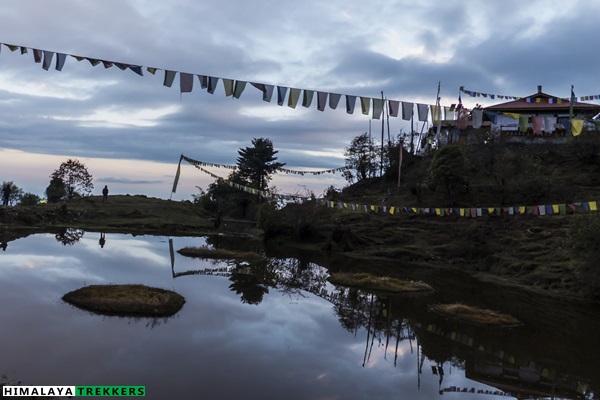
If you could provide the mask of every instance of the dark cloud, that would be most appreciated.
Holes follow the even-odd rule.
[[[152,184],[158,184],[163,183],[166,181],[160,180],[152,180],[154,181],[146,180],[134,180],[125,178],[105,177],[103,178],[98,178],[94,179],[98,182],[103,183],[117,183],[145,185]]]
[[[460,86],[483,92],[522,96],[533,93],[540,84],[549,93],[567,97],[572,83],[578,95],[600,94],[600,86],[595,83],[595,66],[599,57],[589,44],[600,32],[596,19],[598,5],[576,1],[569,4],[543,1],[465,2],[343,2],[275,3],[265,0],[197,3],[186,0],[148,2],[114,0],[84,5],[72,0],[48,2],[38,0],[0,10],[6,32],[0,41],[102,59],[220,77],[371,97],[385,96],[392,99],[433,104],[440,81],[442,104],[456,103]],[[23,56],[2,46],[0,57],[0,147],[38,153],[141,160],[175,163],[181,153],[208,162],[234,164],[238,148],[249,146],[253,137],[271,137],[282,161],[295,167],[330,168],[340,166],[343,150],[353,137],[369,129],[369,118],[360,114],[359,104],[353,116],[345,113],[343,97],[337,110],[316,111],[316,98],[309,110],[299,105],[295,110],[262,101],[260,92],[249,84],[240,100],[225,96],[221,81],[214,95],[202,90],[196,78],[193,92],[180,95],[178,78],[170,89],[163,85],[164,70],[141,77],[129,70],[108,69],[69,57],[62,72],[43,70],[30,53]],[[401,119],[390,120],[392,135],[409,128]],[[380,121],[371,122],[375,137],[379,137]]]

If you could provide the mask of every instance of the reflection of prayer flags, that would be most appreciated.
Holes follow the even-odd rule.
[[[339,103],[341,96],[341,94],[331,93],[329,95],[329,107],[332,109],[336,109]]]
[[[171,71],[165,70],[165,74],[163,84],[164,86],[171,87],[173,82],[176,75],[176,73],[175,71]]]
[[[246,83],[248,82],[242,81],[236,81],[235,84],[233,96],[234,97],[238,99],[239,99],[246,86]]]
[[[180,75],[180,92],[183,93],[192,92],[193,86],[193,75],[188,73],[181,72]]]
[[[356,98],[356,96],[346,95],[346,110],[348,114],[353,114],[355,106]]]
[[[370,101],[371,99],[367,97],[360,97],[360,99],[362,114],[367,115],[369,114],[370,106]]]
[[[380,119],[381,115],[383,111],[384,101],[383,99],[375,99],[374,97],[373,102],[373,118],[376,119]]]
[[[300,96],[301,90],[301,89],[294,88],[290,88],[290,92],[288,98],[288,107],[295,108],[298,102]]]

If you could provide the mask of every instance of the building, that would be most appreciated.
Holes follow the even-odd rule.
[[[600,113],[600,105],[580,102],[571,102],[569,98],[561,98],[544,93],[540,84],[536,93],[526,97],[487,107],[483,109],[485,118],[489,120],[495,133],[500,135],[551,136],[563,136],[572,134],[577,135],[583,131],[596,131],[595,125],[589,121]],[[570,115],[572,105],[573,121],[580,121],[580,123],[574,122],[572,127]]]

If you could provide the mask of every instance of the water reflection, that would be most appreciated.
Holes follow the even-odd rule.
[[[105,233],[101,232],[100,235],[99,244],[101,248],[105,248],[104,247],[106,243],[106,238]]]
[[[60,242],[63,246],[71,246],[78,242],[82,239],[84,235],[84,231],[82,229],[70,228],[65,228],[56,233],[55,236],[56,240]]]
[[[550,361],[546,357],[538,359],[526,352],[527,341],[531,340],[522,329],[482,328],[447,320],[426,311],[426,321],[414,312],[423,313],[424,305],[433,302],[427,299],[428,294],[419,294],[383,296],[352,288],[330,285],[327,280],[328,273],[325,269],[315,264],[297,259],[266,258],[258,262],[229,262],[223,267],[223,263],[213,262],[214,267],[173,273],[174,278],[192,275],[208,275],[226,277],[233,283],[228,288],[240,296],[244,304],[259,304],[270,288],[277,288],[280,292],[301,297],[303,292],[311,293],[330,302],[341,327],[355,335],[362,331],[366,333],[361,367],[369,367],[372,363],[373,347],[382,348],[383,357],[386,361],[391,345],[393,350],[393,366],[397,368],[398,358],[404,356],[401,344],[407,342],[410,354],[416,354],[417,388],[420,389],[425,361],[430,364],[431,375],[437,382],[437,394],[462,393],[507,396],[512,396],[520,399],[545,397],[575,399],[596,399],[590,380],[575,376],[559,361]],[[446,384],[444,380],[453,369],[464,371],[466,378],[492,388]],[[520,338],[520,346],[502,346],[500,337],[507,335],[511,337],[516,336]]]
[[[512,329],[495,330],[458,323],[428,312],[428,305],[446,300],[441,290],[432,295],[384,296],[329,284],[326,269],[307,258],[266,258],[258,263],[214,262],[185,258],[171,251],[173,247],[204,244],[204,238],[168,238],[110,234],[110,252],[102,251],[96,234],[88,233],[72,246],[59,246],[54,235],[37,235],[11,243],[11,253],[0,253],[0,319],[7,322],[0,325],[0,376],[4,374],[30,384],[109,385],[147,384],[150,398],[250,398],[324,399],[405,398],[425,400],[442,395],[449,398],[484,399],[493,394],[525,398],[537,396],[593,399],[598,388],[597,336],[586,339],[581,333],[582,317],[573,314],[564,324],[549,321]],[[172,320],[101,317],[67,306],[58,299],[66,292],[91,283],[139,283],[171,289],[185,296],[187,303]],[[454,287],[445,277],[447,291]]]

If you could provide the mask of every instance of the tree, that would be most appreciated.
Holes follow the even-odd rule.
[[[5,184],[6,185],[10,186],[9,205],[14,205],[19,203],[23,194],[23,190],[16,185],[13,181],[4,181],[2,185],[0,188],[4,188]]]
[[[238,150],[239,156],[237,159],[238,173],[240,179],[248,181],[259,190],[266,190],[268,181],[271,179],[270,175],[286,164],[275,161],[278,159],[274,156],[279,152],[274,150],[273,145],[271,140],[267,138],[254,138],[252,141],[253,147],[248,147]]]
[[[351,183],[375,176],[379,166],[378,158],[379,154],[373,138],[366,132],[354,138],[349,146],[345,149],[344,156],[346,157],[345,164],[348,169],[344,170],[343,175],[346,180]]]
[[[66,197],[67,191],[65,183],[62,179],[57,177],[58,178],[54,178],[50,181],[50,185],[46,189],[45,194],[46,192],[46,197],[49,203],[55,203],[60,201]]]
[[[33,193],[28,192],[28,193],[23,194],[18,205],[27,206],[37,205],[40,200],[39,196]]]
[[[466,187],[467,182],[466,178],[468,171],[467,160],[461,149],[458,145],[447,145],[435,151],[429,168],[427,182],[433,190],[441,188],[446,194],[450,206],[454,205],[456,200],[456,196],[462,189]]]
[[[49,177],[53,180],[56,179],[61,179],[66,188],[66,194],[69,199],[75,196],[81,196],[90,195],[93,188],[92,177],[89,173],[85,165],[78,160],[69,159],[61,164],[59,168]]]

